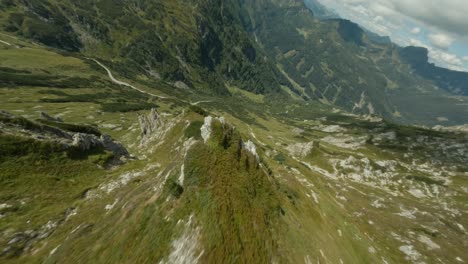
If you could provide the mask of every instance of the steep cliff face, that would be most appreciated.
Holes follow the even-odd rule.
[[[459,116],[466,114],[466,109],[459,106],[451,95],[460,95],[456,88],[449,88],[447,79],[451,79],[454,85],[461,78],[453,78],[433,72],[437,77],[422,74],[416,70],[414,75],[408,62],[398,55],[401,49],[389,41],[368,33],[353,22],[340,19],[318,20],[303,4],[296,2],[253,1],[244,4],[245,14],[250,19],[244,19],[247,30],[251,31],[255,39],[259,42],[285,78],[290,81],[293,90],[305,99],[318,100],[322,103],[341,107],[349,111],[362,114],[377,114],[393,121],[436,125],[437,119],[460,120]],[[431,109],[430,114],[425,114],[417,109]],[[437,109],[433,107],[436,101],[440,103]],[[408,101],[414,101],[412,106]]]
[[[464,72],[459,72],[450,70],[435,66],[434,64],[429,62],[428,51],[426,48],[409,46],[401,49],[399,52],[404,62],[409,64],[414,72],[424,78],[432,81],[441,88],[453,94],[467,96],[468,94],[468,73]]]
[[[110,1],[24,1],[17,0],[1,6],[8,19],[2,24],[5,30],[34,40],[49,46],[75,52],[80,51],[89,56],[93,56],[106,60],[114,60],[113,66],[128,77],[134,79],[143,74],[149,82],[165,81],[180,87],[196,88],[208,93],[229,94],[224,83],[229,82],[244,89],[258,93],[279,92],[279,81],[281,77],[271,63],[264,59],[263,52],[242,29],[233,11],[241,8],[238,2],[206,1]]]

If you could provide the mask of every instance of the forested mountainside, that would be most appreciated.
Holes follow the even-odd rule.
[[[427,63],[427,52],[419,48],[402,48],[385,41],[377,41],[355,23],[340,19],[320,19],[300,0],[83,0],[2,0],[0,8],[0,263],[433,263],[461,263],[468,260],[468,166],[467,106],[462,83],[456,80],[465,75],[438,68]],[[437,77],[451,74],[462,76],[457,78]]]
[[[17,1],[9,0],[2,3],[2,24],[5,31],[40,42],[48,46],[99,58],[124,76],[149,85],[164,83],[183,89],[230,96],[228,87],[233,86],[258,94],[299,95],[301,101],[316,100],[357,113],[377,114],[400,123],[414,123],[432,126],[438,124],[452,125],[465,123],[467,114],[464,95],[466,90],[466,73],[459,73],[434,67],[426,62],[422,53],[409,48],[402,49],[391,43],[374,41],[356,24],[343,19],[318,20],[302,1],[263,0],[249,1],[124,1]]]

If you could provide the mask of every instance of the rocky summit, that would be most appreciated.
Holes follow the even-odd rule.
[[[468,85],[466,72],[441,68],[430,61],[428,48],[402,47],[327,8],[315,0],[222,0],[82,0],[1,0],[0,5],[0,263],[338,263],[468,263]]]

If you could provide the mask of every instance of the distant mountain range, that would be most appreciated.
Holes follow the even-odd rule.
[[[336,19],[341,17],[335,12],[326,7],[318,1],[316,0],[304,0],[305,5],[314,13],[314,16],[320,19]]]

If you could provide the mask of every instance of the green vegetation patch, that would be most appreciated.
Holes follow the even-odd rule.
[[[87,78],[79,77],[74,77],[53,75],[41,73],[32,73],[24,71],[4,70],[7,68],[0,68],[0,85],[8,87],[22,86],[37,87],[47,87],[70,88],[82,88],[94,86],[99,86],[100,80],[96,77]]]
[[[412,176],[408,176],[405,178],[409,179],[426,183],[426,184],[433,185],[445,186],[445,182],[443,180],[439,180],[433,179],[429,177],[423,176],[416,175]]]
[[[200,130],[203,125],[204,122],[198,120],[190,123],[190,124],[186,129],[184,133],[186,138],[193,138],[198,140],[201,139],[201,132]]]
[[[101,136],[101,133],[97,128],[90,125],[82,125],[74,124],[59,122],[52,121],[40,119],[36,120],[42,124],[54,127],[71,132],[79,133],[92,134],[97,136]]]
[[[159,106],[153,103],[143,103],[145,102],[137,103],[116,102],[112,103],[103,103],[102,106],[102,110],[105,112],[131,112],[145,110],[149,110],[153,108],[158,108]]]
[[[195,105],[191,105],[189,108],[189,110],[193,112],[203,116],[205,117],[209,115],[209,113],[207,111],[200,107]]]
[[[218,122],[213,122],[213,130],[211,138],[207,144],[199,144],[192,148],[187,156],[185,170],[186,177],[184,182],[185,190],[183,197],[189,197],[196,206],[197,216],[204,227],[204,236],[203,241],[206,254],[202,256],[204,262],[218,262],[229,263],[233,262],[250,263],[267,263],[278,250],[274,235],[274,224],[282,213],[276,186],[272,183],[273,179],[268,176],[259,165],[257,158],[243,148],[241,138],[238,132],[229,127]]]
[[[55,143],[44,141],[40,141],[28,138],[16,136],[8,135],[0,135],[0,161],[8,159],[10,157],[18,157],[33,154],[34,157],[40,159],[47,159],[56,153],[61,152],[64,150],[63,146]]]

